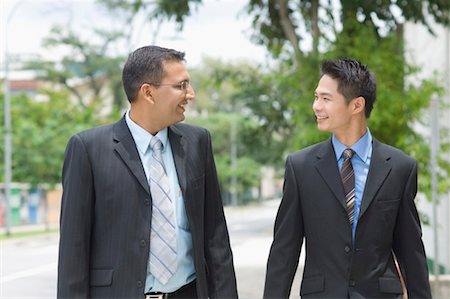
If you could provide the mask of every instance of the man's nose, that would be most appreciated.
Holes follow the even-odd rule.
[[[192,85],[189,85],[189,86],[186,92],[186,99],[189,100],[194,100],[195,98],[195,91]]]
[[[316,99],[316,100],[313,101],[312,108],[314,111],[320,110],[321,106],[320,101]]]

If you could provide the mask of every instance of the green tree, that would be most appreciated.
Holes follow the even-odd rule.
[[[235,113],[214,112],[207,115],[188,119],[189,122],[206,128],[212,133],[212,141],[217,170],[219,174],[219,180],[225,203],[230,203],[231,178],[236,175],[237,181],[237,190],[241,204],[243,203],[246,195],[251,192],[252,188],[259,188],[261,176],[261,164],[248,154],[248,148],[252,146],[246,138],[241,132],[248,130],[244,129],[252,126],[252,121],[241,114]],[[236,168],[234,169],[231,162],[231,128],[234,121],[238,129],[236,141],[237,147],[237,155]]]
[[[179,25],[179,29],[182,29],[185,18],[191,15],[192,11],[196,9],[202,2],[202,0],[182,0],[172,1],[168,0],[158,1],[128,0],[98,0],[96,1],[111,10],[119,10],[128,14],[127,23],[129,23],[135,15],[141,12],[145,14],[149,20],[153,21],[156,19],[157,22],[169,21],[175,18],[175,22]]]
[[[196,88],[197,96],[195,107],[200,116],[204,111],[238,113],[250,121],[239,123],[239,135],[243,137],[242,141],[245,145],[244,155],[253,159],[262,165],[282,166],[283,160],[283,155],[286,148],[286,141],[292,133],[292,117],[288,102],[289,98],[283,97],[276,78],[278,74],[244,62],[224,63],[219,60],[206,59],[200,67],[192,71],[192,78]]]
[[[352,26],[346,25],[356,20],[363,25],[372,28],[379,37],[394,30],[405,21],[411,21],[423,24],[431,31],[430,20],[424,12],[430,15],[433,21],[448,26],[450,22],[450,2],[446,0],[416,0],[408,1],[386,0],[381,1],[341,0],[337,3],[333,1],[308,0],[304,1],[286,0],[248,0],[247,12],[253,16],[253,23],[254,33],[252,37],[253,41],[264,46],[276,57],[280,57],[284,54],[289,54],[295,67],[299,67],[301,59],[305,54],[300,45],[308,39],[312,40],[311,47],[313,53],[318,53],[321,41],[334,40],[340,26],[343,32],[351,32]],[[185,19],[191,15],[193,10],[202,4],[203,0],[193,0],[173,1],[169,0],[153,1],[131,0],[97,0],[97,2],[112,10],[120,10],[126,12],[132,17],[141,12],[148,16],[148,21],[158,19],[160,22],[174,18],[180,29],[182,29]],[[339,7],[338,13],[335,8]]]
[[[429,156],[429,141],[422,135],[417,133],[417,127],[423,123],[423,117],[432,96],[438,96],[441,91],[437,83],[430,80],[424,80],[414,85],[408,83],[407,78],[419,70],[405,62],[402,35],[402,24],[406,21],[422,23],[431,31],[426,11],[433,21],[448,26],[450,22],[450,2],[446,0],[408,1],[387,0],[383,1],[363,1],[341,0],[338,5],[332,1],[248,0],[247,12],[253,15],[253,41],[266,47],[277,61],[277,66],[258,72],[257,77],[247,73],[226,70],[221,70],[216,78],[222,78],[211,86],[223,85],[232,80],[234,86],[239,86],[232,99],[240,99],[243,103],[239,111],[250,111],[250,115],[262,129],[272,135],[270,140],[280,137],[285,146],[281,151],[293,151],[323,139],[328,134],[318,132],[311,108],[313,93],[319,77],[318,69],[321,59],[348,56],[359,58],[378,75],[379,88],[377,105],[369,124],[375,136],[380,140],[398,147],[417,158],[423,171],[420,176],[421,187],[429,184],[429,170],[426,161]],[[172,0],[158,1],[156,5],[142,1],[130,0],[116,0],[122,4],[121,9],[129,10],[131,5],[134,15],[144,10],[151,11],[156,15],[162,17],[177,16],[176,21],[182,26],[185,19],[191,12],[191,6],[199,5],[203,1],[183,1],[183,8],[173,5]],[[448,184],[448,163],[440,159],[444,185]],[[442,150],[447,148],[447,141],[444,140]],[[99,0],[99,2],[115,2],[106,0]],[[236,83],[236,77],[242,84]]]
[[[82,109],[70,101],[68,91],[43,90],[42,93],[46,95],[46,100],[38,101],[23,94],[11,97],[12,139],[13,154],[12,159],[13,181],[30,183],[34,185],[41,183],[48,183],[53,186],[61,181],[61,169],[66,145],[70,136],[89,127],[106,123],[109,119],[100,119],[93,109],[87,108]],[[3,180],[4,171],[3,145],[0,149],[1,167],[0,179]],[[0,116],[3,120],[3,95],[1,95]],[[2,125],[0,129],[0,142],[3,144],[4,133]]]
[[[44,45],[47,49],[52,50],[63,48],[68,53],[59,61],[46,61],[38,60],[29,62],[25,68],[36,70],[40,73],[39,79],[54,83],[66,88],[77,101],[80,106],[85,108],[97,106],[100,110],[106,104],[113,107],[113,110],[121,110],[125,104],[122,87],[121,78],[121,67],[124,60],[123,56],[113,54],[115,49],[116,43],[124,37],[124,34],[120,32],[110,32],[103,30],[93,30],[93,37],[89,40],[84,40],[75,32],[71,29],[55,26],[44,40]],[[105,97],[113,99],[109,102],[105,102]]]
[[[253,15],[253,25],[254,31],[253,40],[259,44],[263,45],[276,57],[288,54],[295,63],[295,66],[299,66],[305,51],[301,49],[301,44],[305,45],[306,40],[311,40],[310,47],[313,53],[318,53],[321,43],[336,39],[336,35],[340,32],[352,33],[354,20],[362,25],[371,28],[380,38],[395,30],[405,21],[411,21],[424,24],[431,32],[430,21],[424,13],[426,11],[435,22],[448,26],[450,22],[450,2],[446,0],[428,0],[424,1],[418,0],[408,1],[386,0],[381,1],[341,0],[337,3],[332,1],[309,0],[305,1],[283,0],[248,0],[247,12]]]

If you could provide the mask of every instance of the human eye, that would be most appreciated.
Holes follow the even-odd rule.
[[[189,87],[190,83],[188,80],[183,80],[185,81],[180,82],[180,86],[182,90],[185,90]]]

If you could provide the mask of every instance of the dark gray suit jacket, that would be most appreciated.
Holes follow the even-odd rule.
[[[417,189],[417,162],[396,149],[374,140],[371,163],[367,179],[357,226],[354,243],[352,241],[351,227],[347,216],[344,192],[331,139],[309,147],[287,157],[283,198],[277,215],[274,232],[274,239],[268,261],[264,294],[264,298],[288,298],[297,267],[302,244],[304,238],[306,249],[306,259],[300,293],[303,298],[401,298],[402,288],[393,260],[391,249],[395,252],[403,271],[410,298],[431,298],[425,252],[421,238],[421,226],[414,202]]]
[[[58,298],[143,298],[149,252],[151,213],[151,196],[148,184],[138,152],[131,134],[123,117],[118,123],[88,130],[72,137],[67,145],[63,169],[63,190],[60,227],[60,240],[58,274]],[[199,298],[237,298],[234,267],[212,151],[210,133],[205,129],[185,124],[177,124],[170,127],[168,133],[193,240],[194,262],[197,277],[196,284]]]

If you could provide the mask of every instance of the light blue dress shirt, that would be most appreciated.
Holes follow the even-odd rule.
[[[366,133],[354,144],[350,147],[355,153],[351,160],[355,176],[355,199],[354,210],[355,220],[352,227],[352,238],[354,239],[361,206],[362,199],[369,170],[372,153],[372,136],[368,127]],[[334,148],[339,169],[341,170],[344,158],[343,151],[348,147],[344,145],[333,134],[332,139],[332,143]]]
[[[177,227],[176,231],[177,235],[177,270],[165,285],[163,285],[151,275],[149,265],[147,265],[147,277],[145,287],[145,292],[172,292],[187,284],[195,279],[195,271],[193,259],[193,249],[192,238],[186,213],[182,193],[179,184],[176,169],[168,136],[168,129],[166,128],[154,135],[161,140],[163,146],[162,153],[164,164],[170,183],[170,194],[174,201],[176,215]],[[150,173],[150,165],[152,157],[152,150],[149,143],[154,136],[134,122],[129,116],[130,111],[127,111],[125,118],[138,150],[141,161],[148,181]],[[150,233],[150,224],[149,226],[149,235]]]

